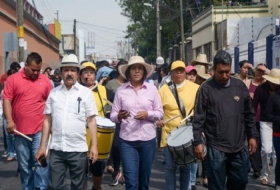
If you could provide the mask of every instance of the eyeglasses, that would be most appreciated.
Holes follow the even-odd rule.
[[[96,73],[93,71],[83,71],[83,74],[87,74],[94,75]]]

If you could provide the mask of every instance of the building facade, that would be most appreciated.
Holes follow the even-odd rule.
[[[28,2],[29,1],[24,1],[24,20],[23,18],[24,26],[25,54],[25,58],[31,52],[35,52],[39,53],[42,57],[43,63],[43,69],[49,66],[54,68],[60,63],[59,46],[60,40],[50,33],[41,23],[42,17]],[[16,1],[12,0],[0,0],[0,43],[0,73],[7,71],[11,62],[18,60],[17,55],[18,47],[17,32]]]

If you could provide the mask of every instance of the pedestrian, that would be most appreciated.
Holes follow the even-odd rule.
[[[96,67],[93,63],[89,62],[85,62],[81,65],[84,67],[80,72],[80,76],[81,82],[85,87],[89,88],[92,93],[92,98],[93,96],[96,103],[96,104],[98,115],[98,116],[110,118],[110,113],[107,112],[111,110],[112,109],[107,108],[108,106],[107,102],[103,99],[106,99],[112,101],[112,92],[108,91],[103,85],[99,84],[96,80]],[[92,175],[93,186],[92,186],[91,190],[100,190],[103,179],[104,170],[105,168],[105,161],[103,160],[98,160],[94,163],[90,162],[89,169],[89,171]],[[87,139],[88,147],[91,148],[91,139],[89,128],[87,128]],[[98,145],[99,144],[101,143],[97,141]]]
[[[176,190],[176,172],[178,167],[180,172],[180,190],[185,190],[190,188],[190,180],[191,166],[177,166],[175,162],[173,162],[172,156],[167,146],[167,137],[170,132],[180,125],[180,121],[192,112],[194,106],[196,94],[199,87],[198,85],[190,81],[186,80],[185,63],[181,61],[174,61],[171,65],[170,73],[171,77],[171,81],[163,85],[159,90],[160,98],[163,106],[164,114],[163,120],[156,121],[156,125],[162,129],[161,148],[164,148],[165,172],[166,190]],[[176,116],[176,115],[180,115],[180,116],[166,124],[164,124],[164,120],[165,121]]]
[[[32,52],[27,57],[25,67],[19,72],[9,77],[5,85],[3,97],[4,97],[4,113],[7,120],[7,131],[13,134],[15,129],[33,139],[30,141],[23,137],[16,134],[15,132],[15,148],[18,160],[20,176],[21,178],[22,189],[48,189],[48,168],[44,168],[35,160],[35,156],[40,144],[42,132],[42,127],[45,115],[43,113],[46,100],[52,87],[48,78],[40,72],[42,64],[42,58],[38,53]]]
[[[126,188],[127,190],[142,189],[149,189],[149,181],[152,165],[156,150],[156,132],[154,124],[154,120],[161,120],[163,116],[163,112],[162,107],[157,89],[154,85],[144,81],[153,74],[154,66],[147,64],[141,56],[132,56],[129,60],[127,65],[121,65],[119,69],[120,74],[129,81],[118,88],[115,96],[111,114],[111,120],[117,123],[121,123],[120,136],[119,143]]]
[[[258,106],[260,106],[260,129],[261,151],[261,158],[262,164],[261,177],[261,181],[264,185],[268,184],[268,178],[270,174],[269,159],[269,158],[273,151],[273,139],[272,132],[273,134],[272,122],[268,120],[265,116],[265,112],[267,104],[267,102],[270,96],[275,93],[278,87],[277,85],[267,80],[267,81],[257,87],[254,93],[253,100],[253,106],[256,114],[258,110]],[[272,76],[270,70],[270,73],[266,76]]]
[[[275,188],[276,190],[280,190],[280,106],[279,102],[280,98],[280,69],[272,69],[269,75],[264,75],[263,77],[268,81],[278,86],[275,92],[275,93],[270,96],[267,102],[266,108],[264,114],[265,112],[265,118],[269,121],[273,123],[273,143],[275,150],[276,154],[276,158],[275,175]]]
[[[122,174],[120,170],[121,160],[120,156],[119,143],[120,123],[116,123],[116,125],[113,142],[110,154],[110,157],[107,162],[107,171],[108,173],[112,173],[112,179],[110,183],[111,186],[115,186],[118,185],[120,179],[122,179],[123,184],[124,183],[124,179]],[[119,68],[121,65],[125,65],[129,63],[125,60],[119,60],[119,61],[116,66],[116,78],[109,81],[106,85],[106,89],[110,90],[111,91],[115,94],[118,88],[123,85],[126,81],[126,79],[122,77],[119,72]]]
[[[52,90],[47,100],[44,112],[45,118],[43,130],[43,134],[40,146],[35,159],[39,160],[43,157],[46,157],[46,146],[50,134],[52,135],[49,147],[49,189],[53,189],[53,190],[65,188],[65,176],[67,169],[69,169],[71,184],[71,189],[83,190],[85,186],[88,160],[87,157],[88,148],[85,135],[86,135],[86,126],[89,128],[92,139],[92,146],[90,150],[90,158],[94,164],[97,159],[97,130],[95,116],[97,115],[96,104],[91,92],[89,89],[79,84],[77,81],[80,69],[84,67],[79,65],[77,55],[71,54],[63,57],[62,62],[60,66],[61,74],[64,84],[57,87]]]
[[[195,82],[196,81],[197,73],[197,72],[194,66],[190,65],[188,66],[187,66],[185,70],[186,72],[186,79],[192,82]]]
[[[231,65],[232,61],[230,54],[225,51],[219,51],[214,58],[213,62],[214,76],[202,84],[198,92],[195,108],[193,126],[195,153],[197,158],[201,160],[207,159],[208,166],[207,170],[208,184],[208,188],[212,189],[245,190],[248,179],[249,157],[247,148],[245,146],[245,140],[248,136],[249,154],[256,152],[256,139],[257,135],[255,125],[254,114],[252,110],[252,105],[248,90],[243,82],[230,76]],[[202,131],[204,131],[207,143],[207,158],[204,158],[204,148],[202,142]]]

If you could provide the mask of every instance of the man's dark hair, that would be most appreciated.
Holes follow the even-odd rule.
[[[130,78],[130,71],[133,65],[130,65],[127,69],[125,73],[125,76],[128,81]],[[143,69],[144,69],[143,78],[142,77],[141,82],[145,82],[144,81],[146,78],[148,73],[147,72],[146,68],[142,65]]]
[[[239,68],[242,68],[245,63],[249,63],[249,61],[247,60],[242,60],[244,61],[240,61],[239,64]]]
[[[213,66],[215,70],[218,64],[226,65],[230,65],[232,64],[232,60],[231,56],[228,52],[224,51],[218,51],[213,60]]]
[[[7,72],[7,76],[9,76],[15,73],[15,70],[11,69],[10,68]]]
[[[42,64],[42,59],[40,55],[38,53],[34,52],[30,53],[27,57],[26,62],[29,66],[33,60],[38,66],[41,62]]]
[[[45,68],[44,72],[45,72],[49,69],[51,72],[52,68],[50,67],[46,67],[48,68]]]
[[[18,71],[17,70],[16,68],[19,68],[20,70],[21,67],[19,63],[17,62],[12,62],[10,66],[10,69]]]
[[[162,78],[160,72],[161,74],[161,70],[163,70],[163,71],[167,76],[170,70],[170,66],[166,63],[164,63],[164,64],[160,66],[157,70],[157,73],[159,77],[158,80],[159,84],[162,80]]]

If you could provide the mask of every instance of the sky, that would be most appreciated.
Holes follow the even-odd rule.
[[[57,14],[54,14],[58,11],[59,15],[58,19],[61,24],[62,34],[73,34],[73,27],[74,19],[78,20],[77,21],[77,32],[79,28],[80,29],[84,30],[84,39],[88,44],[88,39],[92,39],[95,37],[95,52],[100,55],[102,54],[106,56],[115,57],[117,49],[117,41],[120,41],[125,35],[124,31],[126,30],[126,27],[129,23],[128,19],[121,15],[121,9],[116,0],[34,0],[37,9],[44,18],[43,24],[53,23],[53,19],[57,18]],[[93,37],[89,38],[89,32]],[[32,4],[33,6],[32,0],[28,0]]]

